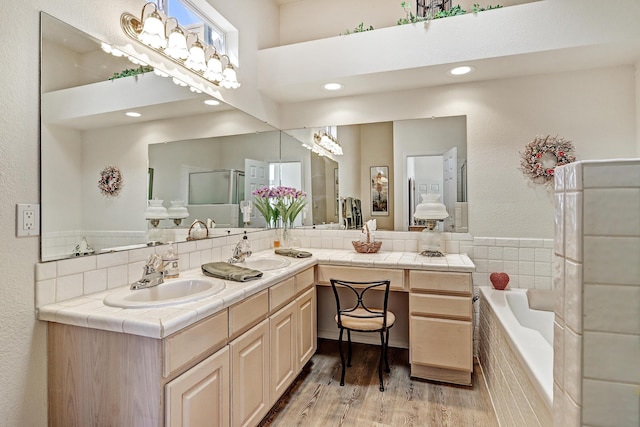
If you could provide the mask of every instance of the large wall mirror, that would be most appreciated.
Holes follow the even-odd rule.
[[[183,186],[192,172],[212,172],[218,170],[244,170],[246,158],[278,168],[280,154],[280,131],[205,94],[194,92],[169,78],[147,72],[133,76],[125,76],[138,67],[125,57],[105,53],[101,42],[45,13],[41,14],[41,261],[47,261],[77,255],[76,246],[85,249],[84,240],[95,253],[144,246],[149,242],[149,221],[144,219],[149,197],[164,199],[164,206],[168,208],[173,200],[189,201],[188,187]],[[190,214],[178,227],[170,219],[161,221],[159,227],[177,231],[170,239],[177,241],[186,236],[186,229],[194,218],[220,220],[219,233],[239,232],[239,226],[260,227],[265,225],[254,217],[250,224],[231,222],[216,204],[238,204],[238,198],[225,202],[215,199],[226,185],[222,178],[212,180],[212,187],[203,191],[213,194],[213,200],[199,199]],[[99,181],[110,165],[117,169],[121,190],[111,192],[99,187]],[[113,176],[106,179],[113,188]],[[199,188],[207,181],[201,178]],[[138,118],[125,113],[138,113]]]
[[[212,98],[152,72],[112,79],[114,75],[124,76],[139,67],[126,58],[106,53],[102,48],[102,42],[45,13],[41,14],[41,261],[48,261],[83,254],[84,239],[95,253],[145,246],[150,240],[152,226],[145,216],[149,198],[161,200],[167,209],[172,201],[184,201],[190,214],[177,225],[170,219],[159,221],[165,240],[180,241],[186,237],[186,230],[192,221],[211,219],[217,223],[213,235],[235,233],[267,226],[255,208],[248,218],[240,211],[240,202],[251,200],[251,192],[258,187],[282,185],[301,189],[308,194],[308,204],[296,221],[297,226],[344,229],[355,228],[357,214],[362,222],[375,216],[380,230],[409,230],[412,211],[424,192],[439,192],[451,215],[444,227],[450,231],[465,231],[456,213],[466,201],[466,117],[452,117],[337,126],[337,134],[345,152],[338,156],[309,149],[318,130],[310,128],[281,131],[227,104],[207,105]],[[372,216],[372,202],[376,195],[372,188],[371,171],[376,166],[388,172],[386,192],[387,210],[381,215]],[[121,175],[121,191],[107,195],[98,185],[102,172],[112,165]],[[446,182],[453,176],[457,181],[445,192]],[[140,117],[128,117],[127,112],[139,113]],[[443,174],[448,164],[450,169],[448,177]]]
[[[340,229],[358,228],[364,222],[375,217],[378,229],[404,231],[420,225],[413,217],[416,207],[422,200],[422,194],[437,193],[451,216],[440,225],[444,231],[467,232],[467,170],[466,117],[458,116],[336,126],[338,142],[342,145],[343,155],[324,157],[326,186],[323,190],[326,195],[326,206],[316,210],[318,203],[314,201],[314,224]],[[288,150],[294,150],[302,142],[306,147],[313,142],[313,130],[305,129],[283,131],[292,138],[283,139],[282,148],[283,158]],[[381,197],[385,202],[383,210],[378,208]],[[321,212],[326,214],[320,222],[317,217]],[[382,170],[389,176],[377,176]],[[327,178],[335,173],[334,178]]]

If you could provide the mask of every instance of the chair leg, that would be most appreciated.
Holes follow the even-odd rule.
[[[352,350],[351,335],[351,331],[348,329],[347,328],[348,346],[348,353],[347,366],[351,368]]]
[[[384,354],[386,366],[386,372],[388,373],[390,372],[390,368],[388,358],[388,351],[389,333],[389,329],[387,329],[386,332],[386,340],[384,348]]]
[[[342,346],[342,340],[344,329],[340,327],[339,340],[339,350],[342,368],[340,384],[342,386],[344,386],[345,371],[346,369],[344,356]]]
[[[380,331],[381,348],[379,364],[378,370],[379,376],[380,385],[379,389],[382,393],[384,391],[383,378],[382,369],[383,371],[383,361],[385,358],[385,347],[384,332]]]

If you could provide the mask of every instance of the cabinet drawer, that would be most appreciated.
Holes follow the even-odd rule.
[[[410,339],[411,353],[410,358],[412,363],[450,369],[462,370],[472,372],[472,362],[473,350],[472,339],[473,331],[471,322],[454,320],[419,317],[410,315]]]
[[[457,318],[463,320],[471,320],[472,312],[472,303],[470,297],[460,296],[452,296],[429,294],[422,294],[410,293],[410,314],[415,315],[422,315],[442,317]]]
[[[295,289],[297,295],[302,292],[308,288],[314,285],[314,269],[315,268],[311,267],[299,273],[295,277]]]
[[[269,295],[267,290],[265,290],[229,308],[229,337],[235,337],[240,333],[248,329],[259,321],[266,318],[269,310]]]
[[[227,336],[228,313],[226,309],[206,319],[183,331],[166,338],[163,342],[164,359],[163,374],[165,378],[169,376],[174,372],[186,365],[191,361],[197,359],[206,353],[214,351],[226,344]]]
[[[390,289],[404,291],[404,270],[399,269],[397,270],[392,269],[374,268],[349,267],[325,265],[319,265],[317,268],[317,278],[318,284],[330,285],[330,279],[339,279],[349,281],[357,281],[362,282],[384,280],[389,279],[391,282]]]
[[[422,271],[417,271],[413,270],[409,272],[409,287],[411,291],[417,290],[420,291],[442,293],[451,293],[467,295],[471,295],[472,289],[471,273],[457,273]]]
[[[272,313],[285,305],[294,298],[296,293],[295,284],[295,280],[293,276],[269,288],[269,308]]]

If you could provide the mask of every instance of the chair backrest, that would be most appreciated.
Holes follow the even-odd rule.
[[[338,326],[342,328],[342,315],[361,318],[382,318],[383,322],[383,329],[387,328],[387,314],[388,300],[390,285],[390,280],[384,280],[371,282],[346,281],[337,279],[330,279],[336,302],[338,321]],[[384,297],[382,311],[377,307],[372,309],[365,304],[364,297],[367,292],[374,289],[384,291]],[[348,290],[347,294],[352,294],[356,301],[354,305],[346,308],[341,307],[341,299],[338,289],[344,289]],[[353,312],[360,308],[362,309],[355,313]]]

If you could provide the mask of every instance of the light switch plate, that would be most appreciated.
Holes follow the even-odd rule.
[[[16,204],[16,234],[18,237],[29,236],[38,236],[40,229],[40,204]]]

